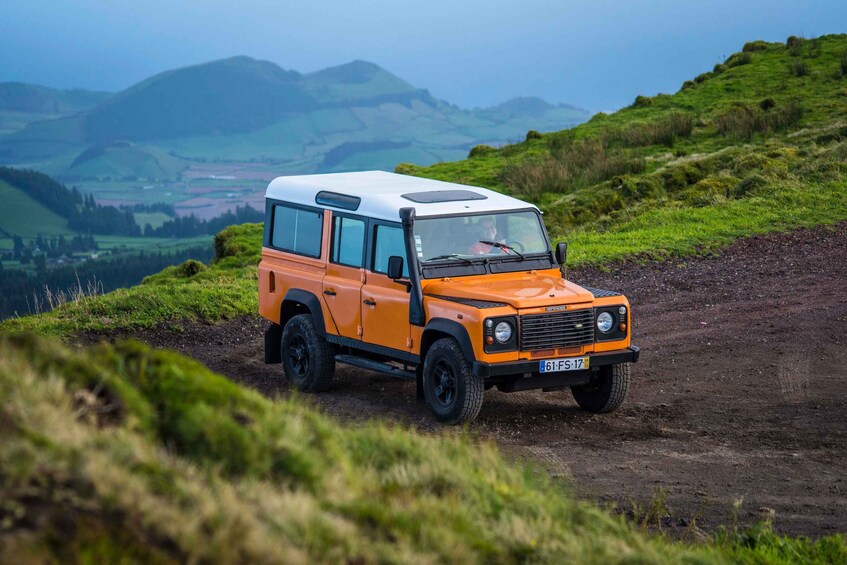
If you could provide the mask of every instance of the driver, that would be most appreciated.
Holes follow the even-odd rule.
[[[479,255],[492,253],[492,246],[482,242],[485,241],[497,242],[505,245],[505,239],[502,239],[498,242],[496,238],[497,234],[496,224],[493,220],[487,219],[480,222],[479,240],[474,243],[469,250],[469,254],[475,255]],[[500,253],[507,253],[507,249],[499,248]]]

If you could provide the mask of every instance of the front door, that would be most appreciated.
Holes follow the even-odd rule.
[[[404,257],[404,272],[408,272],[405,257],[402,230],[399,226],[391,224],[375,224],[373,238],[374,244],[370,259],[369,270],[366,274],[366,280],[361,289],[361,316],[363,331],[362,339],[368,343],[408,352],[411,348],[410,338],[409,307],[410,296],[405,286],[386,277],[388,258],[393,255]]]

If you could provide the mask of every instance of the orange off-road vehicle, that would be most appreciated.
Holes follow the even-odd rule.
[[[628,301],[620,293],[578,286],[562,277],[567,244],[551,247],[539,210],[533,205],[487,189],[382,172],[365,172],[283,177],[273,180],[267,188],[262,258],[258,270],[259,312],[272,323],[265,335],[265,362],[283,364],[285,377],[301,391],[318,392],[330,387],[336,362],[416,380],[419,399],[424,399],[438,421],[455,424],[473,420],[481,408],[484,390],[494,386],[506,392],[534,389],[554,391],[570,388],[578,405],[589,412],[611,412],[623,402],[630,382],[629,364],[638,360],[639,350],[630,343],[631,315]]]

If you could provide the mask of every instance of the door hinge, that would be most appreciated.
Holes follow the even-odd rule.
[[[357,334],[358,336],[362,336],[363,334],[363,326],[359,325],[357,327]]]
[[[413,340],[411,337],[407,337],[406,343],[406,347],[408,348],[412,348],[413,344]]]

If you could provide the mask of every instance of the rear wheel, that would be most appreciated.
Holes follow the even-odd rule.
[[[483,379],[475,376],[458,343],[453,338],[442,338],[434,343],[428,351],[424,362],[423,385],[425,399],[437,421],[448,424],[459,424],[472,421],[478,415],[483,401],[484,385]]]
[[[571,388],[573,396],[577,403],[583,410],[594,413],[607,413],[615,410],[624,402],[630,383],[630,363],[623,363],[618,365],[605,366],[601,368],[598,375],[589,383]]]
[[[314,322],[310,314],[302,314],[293,317],[287,322],[283,331],[281,341],[281,355],[286,378],[299,390],[305,392],[322,392],[329,388],[334,373],[335,361],[332,347],[317,332]]]

